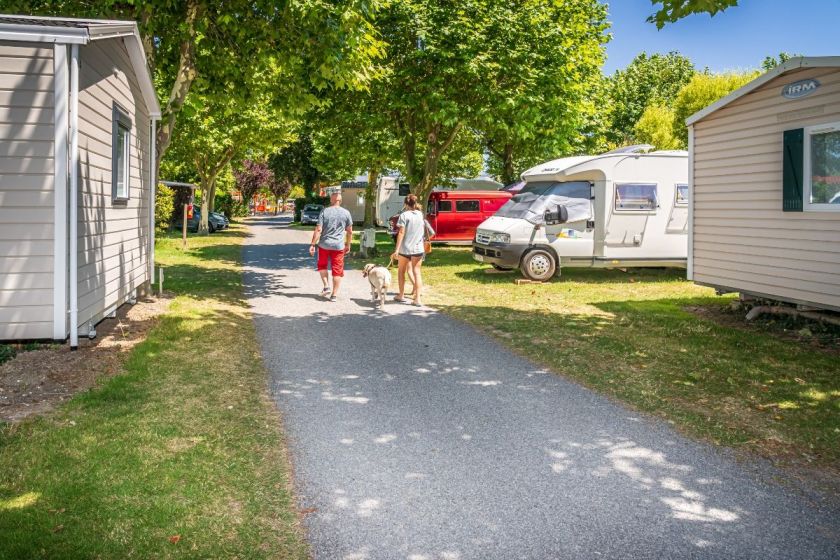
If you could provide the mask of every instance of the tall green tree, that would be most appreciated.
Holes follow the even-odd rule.
[[[756,72],[714,74],[704,73],[696,74],[680,91],[673,104],[674,122],[674,135],[680,142],[680,146],[687,146],[688,132],[684,121],[690,116],[744,85],[758,76],[760,72]]]
[[[487,30],[487,47],[496,57],[485,65],[484,81],[492,83],[495,93],[478,113],[473,125],[482,132],[491,160],[491,169],[495,169],[504,184],[516,181],[518,171],[555,156],[570,153],[579,141],[580,131],[595,108],[587,102],[601,77],[600,68],[604,60],[604,45],[607,41],[606,6],[575,2],[551,2],[530,1],[508,3],[499,8],[496,21],[491,22]]]
[[[657,28],[661,29],[668,23],[673,23],[692,14],[707,13],[712,16],[727,9],[738,5],[738,0],[650,0],[653,5],[662,5],[655,13],[648,17],[647,21],[651,22],[656,24]]]
[[[4,12],[132,20],[137,22],[162,103],[162,116],[157,135],[157,166],[171,144],[177,120],[191,90],[198,85],[203,95],[224,94],[248,79],[265,56],[274,55],[281,59],[286,70],[284,88],[301,113],[309,109],[314,100],[313,93],[331,86],[360,87],[368,81],[371,62],[379,53],[380,44],[372,32],[371,19],[381,0],[338,0],[327,2],[312,0],[227,0],[220,2],[204,0],[8,0]]]
[[[271,57],[263,68],[226,95],[215,95],[194,90],[186,101],[170,155],[174,159],[191,163],[197,173],[202,194],[202,211],[199,231],[203,233],[208,230],[207,218],[213,209],[218,178],[231,162],[242,158],[261,159],[293,139],[292,131],[295,123],[285,104],[286,99],[275,86],[282,78],[283,71]]]
[[[609,139],[616,143],[625,143],[633,141],[635,127],[648,105],[657,105],[669,107],[682,87],[690,81],[695,72],[692,62],[686,57],[676,52],[649,55],[643,52],[636,56],[625,69],[617,71],[610,80],[610,92]]]
[[[559,100],[568,93],[572,107],[579,96],[579,83],[574,80],[575,72],[584,82],[601,59],[604,13],[602,5],[594,0],[520,0],[506,3],[493,0],[404,0],[388,5],[377,18],[377,28],[387,44],[383,75],[370,87],[380,88],[391,124],[400,147],[404,170],[414,192],[425,201],[440,176],[456,176],[441,167],[446,164],[459,165],[466,160],[446,157],[455,147],[472,145],[478,132],[490,131],[492,116],[510,101],[513,107],[504,111],[508,123],[492,128],[492,143],[502,151],[507,140],[523,145],[529,142],[527,125],[520,126],[512,120],[518,106],[524,120],[534,122],[539,111],[527,111],[528,95],[534,102],[561,114],[570,109]],[[540,71],[551,67],[553,63],[559,66],[550,70],[562,80],[550,86],[560,91],[550,94],[538,91]],[[540,43],[560,42],[556,49]],[[552,62],[541,59],[547,56],[560,57]],[[555,16],[542,17],[544,10]],[[530,20],[539,17],[537,26]]]
[[[365,227],[372,227],[375,223],[375,196],[379,177],[386,170],[396,170],[400,168],[399,146],[389,125],[380,88],[374,86],[370,91],[338,91],[331,97],[329,105],[318,111],[314,118],[317,123],[317,132],[314,139],[314,158],[319,168],[324,169],[329,176],[337,180],[351,178],[364,173],[368,179],[365,191]]]
[[[319,182],[322,174],[321,170],[317,167],[313,157],[314,149],[310,131],[299,131],[295,140],[269,156],[268,164],[278,182],[288,184],[290,188],[297,185],[303,187],[306,192],[311,192]]]

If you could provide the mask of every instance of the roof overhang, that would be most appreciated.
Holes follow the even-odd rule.
[[[775,78],[790,71],[803,68],[832,67],[840,67],[840,56],[827,56],[825,57],[798,57],[792,58],[774,68],[726,96],[692,115],[686,119],[686,125],[690,126],[714,112],[755,90]]]
[[[158,120],[162,116],[150,71],[147,65],[145,53],[136,23],[131,21],[99,20],[21,16],[8,15],[2,14],[0,24],[0,40],[10,41],[84,45],[94,41],[122,38],[124,42],[145,103],[152,119]]]

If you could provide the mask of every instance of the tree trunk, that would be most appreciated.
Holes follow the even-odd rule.
[[[214,201],[217,177],[224,167],[229,164],[234,154],[234,148],[229,148],[219,156],[219,161],[214,165],[208,165],[207,158],[203,156],[196,156],[194,161],[200,178],[200,183],[202,191],[202,206],[201,217],[198,230],[200,234],[205,234],[209,232],[209,212],[214,210]]]
[[[512,144],[507,144],[504,146],[503,159],[503,173],[502,177],[504,185],[508,185],[517,181],[518,177],[515,173],[513,158],[513,148]]]
[[[188,36],[180,45],[179,65],[167,104],[161,111],[161,119],[157,129],[155,170],[158,177],[161,160],[171,141],[176,121],[177,115],[182,108],[191,86],[197,75],[195,63],[196,23],[200,15],[201,8],[196,0],[187,0],[186,23]]]
[[[372,228],[375,226],[376,216],[376,201],[377,183],[379,175],[379,168],[370,168],[368,174],[368,182],[364,195],[365,199],[364,228]]]
[[[204,177],[201,181],[202,194],[201,215],[198,230],[198,234],[205,235],[209,233],[209,192],[215,188],[215,177],[213,177],[209,183],[205,183]]]
[[[210,213],[215,211],[215,209],[216,182],[214,178],[208,197],[208,204]]]
[[[434,187],[437,178],[439,162],[443,154],[447,151],[454,141],[462,127],[462,123],[458,123],[453,128],[449,135],[443,143],[438,144],[438,135],[440,126],[436,125],[434,130],[429,134],[423,169],[421,178],[413,188],[412,192],[417,196],[421,211],[425,211],[429,197]]]

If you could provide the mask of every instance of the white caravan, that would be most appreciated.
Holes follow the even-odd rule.
[[[376,193],[376,222],[378,226],[387,227],[389,218],[397,214],[402,210],[405,197],[410,193],[410,185],[403,178],[396,176],[381,176],[378,181],[378,187]],[[487,175],[481,175],[475,178],[456,178],[452,180],[454,187],[435,187],[435,190],[498,190],[505,186]]]
[[[478,227],[473,247],[474,259],[501,269],[520,268],[525,278],[545,280],[560,272],[561,267],[605,267],[686,266],[688,213],[688,154],[684,151],[647,151],[652,147],[644,145],[623,148],[600,155],[562,158],[535,167],[521,174],[526,186],[492,216]]]
[[[389,218],[394,215],[402,211],[404,200],[406,196],[410,193],[410,184],[398,176],[380,176],[377,187],[375,203],[376,207],[376,225],[382,227],[387,227]]]

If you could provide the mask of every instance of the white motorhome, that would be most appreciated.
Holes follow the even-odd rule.
[[[599,155],[569,157],[547,162],[523,173],[524,187],[492,217],[479,226],[473,246],[474,259],[501,269],[519,268],[525,277],[535,280],[545,280],[560,272],[561,267],[603,267],[686,266],[688,206],[687,193],[688,154],[684,151],[650,151],[651,146],[641,145],[623,148]]]
[[[389,218],[397,214],[402,210],[405,197],[410,193],[410,185],[405,179],[398,176],[381,176],[378,181],[376,196],[376,222],[378,226],[387,226]],[[480,175],[474,178],[458,178],[452,179],[453,187],[435,187],[435,190],[454,190],[458,191],[471,190],[499,190],[505,186],[488,175]]]

